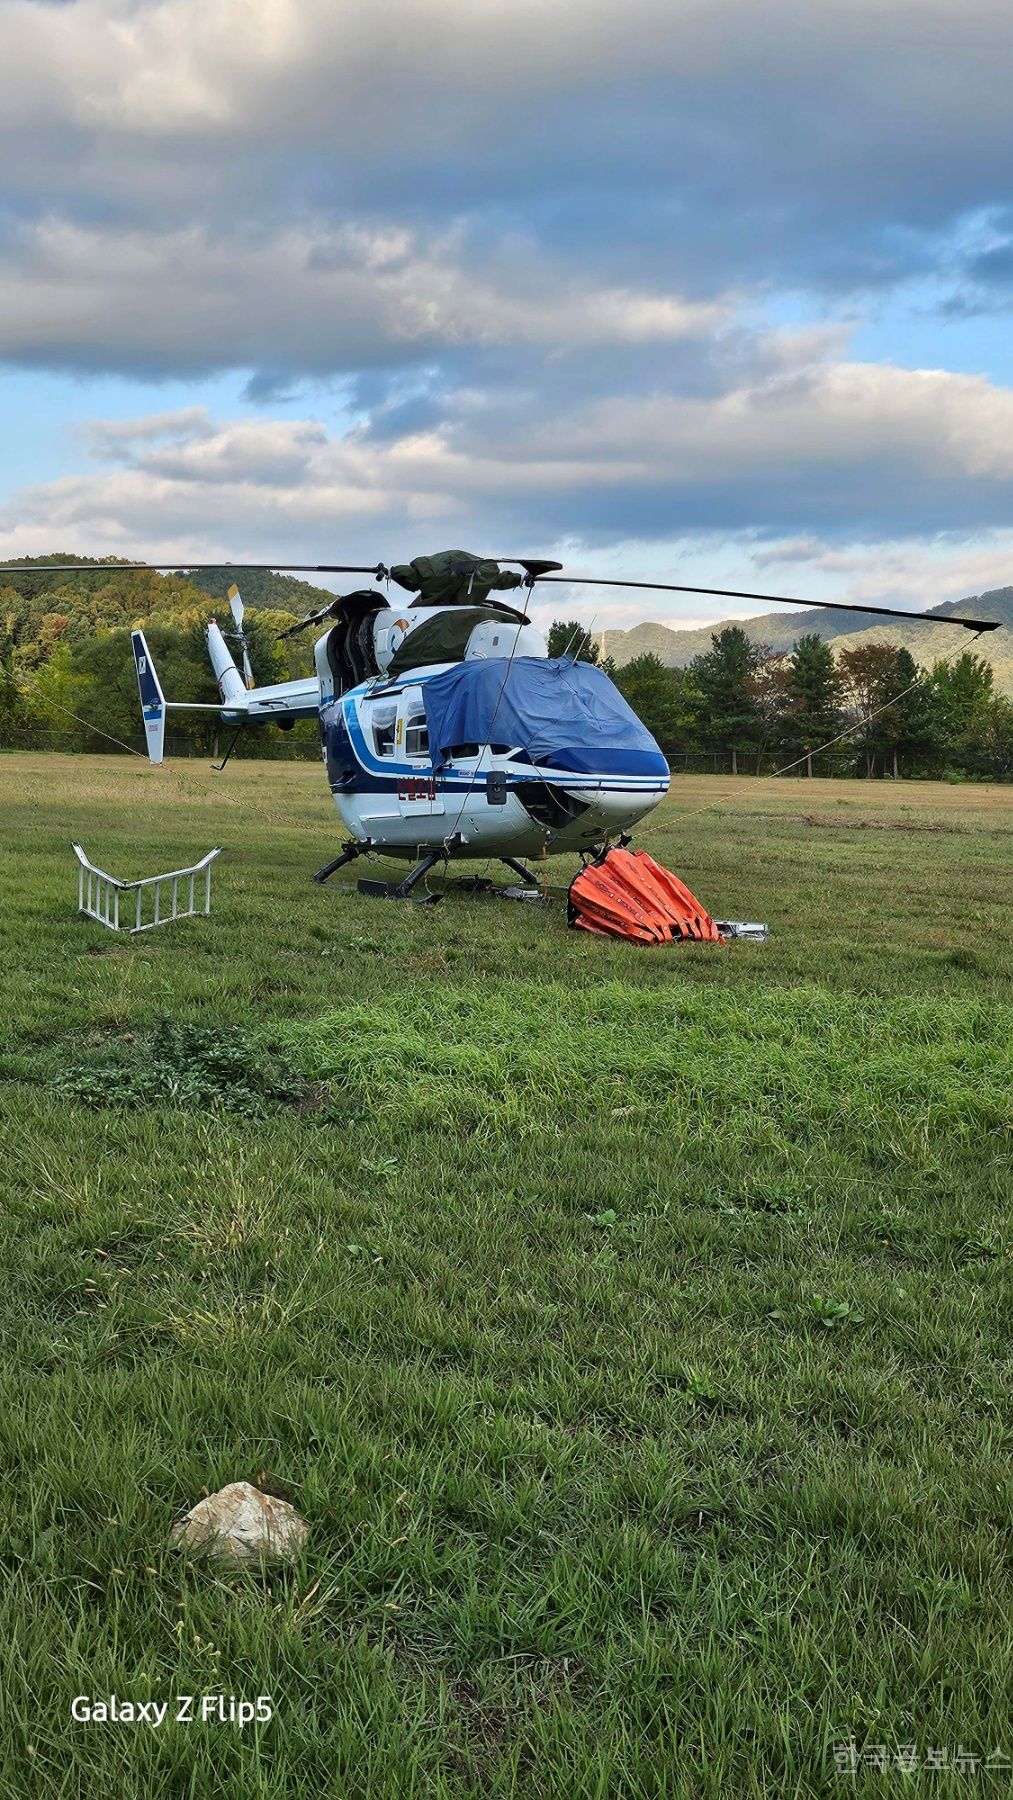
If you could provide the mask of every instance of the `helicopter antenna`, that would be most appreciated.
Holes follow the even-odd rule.
[[[571,647],[576,639],[578,646],[577,650],[573,652],[573,659],[578,660],[585,643],[589,641],[598,615],[596,611],[592,618],[591,624],[585,629],[578,624],[576,629],[572,634],[563,652],[564,658],[571,654]]]

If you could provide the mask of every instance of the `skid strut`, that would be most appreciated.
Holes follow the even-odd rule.
[[[537,877],[522,863],[512,857],[506,856],[499,859],[502,863],[512,871],[527,885],[540,892],[540,884]]]
[[[446,860],[447,850],[442,846],[437,850],[431,850],[418,862],[400,882],[387,882],[362,878],[358,881],[357,886],[360,893],[371,897],[404,900],[410,900],[415,886],[438,863]],[[429,893],[417,904],[433,904],[442,899],[442,894]]]
[[[325,865],[314,874],[312,878],[315,884],[323,884],[339,869],[363,854],[371,847],[368,840],[361,844],[350,840],[344,845],[340,854],[329,863]]]

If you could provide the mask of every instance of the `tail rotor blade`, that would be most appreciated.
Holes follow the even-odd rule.
[[[238,587],[233,583],[228,590],[228,597],[230,608],[236,627],[236,639],[242,649],[243,671],[247,689],[252,689],[255,684],[252,667],[248,651],[247,640],[243,628],[245,609]]]
[[[237,630],[242,631],[245,608],[238,587],[233,583],[228,589],[228,599]]]

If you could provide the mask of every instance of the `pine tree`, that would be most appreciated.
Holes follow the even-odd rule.
[[[738,774],[738,757],[756,747],[762,736],[761,712],[753,682],[760,660],[759,652],[739,626],[730,626],[713,635],[711,650],[695,658],[690,666],[699,690],[702,734],[708,747],[731,754],[732,774]]]
[[[796,640],[790,662],[790,676],[786,698],[785,721],[791,746],[797,755],[805,755],[807,777],[813,777],[813,756],[820,746],[836,735],[841,727],[841,678],[830,646],[817,633],[808,633]]]
[[[885,749],[892,759],[892,774],[899,778],[901,758],[913,763],[926,761],[939,749],[941,738],[938,707],[927,672],[920,669],[907,649],[902,647],[896,652],[890,686],[897,697],[887,712],[881,716]]]
[[[697,693],[689,669],[667,667],[653,653],[644,653],[615,673],[616,684],[630,705],[664,750],[679,750],[686,747],[695,721]]]

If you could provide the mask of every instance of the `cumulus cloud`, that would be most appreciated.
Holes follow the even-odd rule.
[[[636,286],[603,286],[550,264],[527,248],[480,259],[453,232],[434,242],[422,242],[407,232],[361,225],[335,230],[291,228],[269,237],[216,239],[196,227],[168,233],[110,231],[46,219],[11,232],[0,251],[0,360],[79,370],[190,374],[252,365],[320,375],[408,363],[462,350],[526,345],[559,355],[606,346],[666,345],[702,332],[722,320],[723,308]]]
[[[464,226],[486,247],[518,231],[559,264],[595,274],[595,284],[663,296],[716,295],[746,283],[834,287],[895,281],[934,266],[940,239],[963,216],[1008,192],[1013,171],[1013,117],[1008,102],[1013,46],[1002,0],[828,0],[816,10],[808,0],[596,0],[514,0],[386,0],[369,7],[324,0],[0,0],[0,126],[15,262],[49,264],[81,283],[79,313],[105,304],[89,260],[102,253],[134,284],[145,255],[187,292],[198,319],[219,294],[214,242],[250,242],[284,267],[307,235],[379,225],[429,242]],[[289,268],[278,318],[265,366],[287,368],[286,342],[302,329],[304,303],[312,338],[318,285],[293,281]],[[122,322],[115,306],[108,311],[108,357],[114,357]],[[433,275],[422,268],[419,319],[424,320]],[[133,369],[139,324],[135,319],[122,352]],[[186,231],[208,240],[202,253],[173,238]],[[191,346],[197,327],[180,318],[180,334]],[[79,336],[67,319],[68,357]]]
[[[0,363],[79,376],[118,374],[146,384],[236,370],[263,418],[219,420],[196,404],[160,413],[144,395],[135,421],[92,423],[83,472],[17,494],[0,519],[10,545],[324,558],[353,542],[364,559],[447,539],[568,543],[598,555],[618,541],[660,545],[727,537],[798,567],[829,578],[840,544],[1001,529],[1008,505],[1013,397],[983,377],[849,360],[849,331],[867,295],[926,276],[955,285],[954,309],[1008,305],[1011,219],[997,206],[1013,183],[1012,41],[1002,0],[714,0],[468,0],[187,0],[1,0]],[[336,389],[356,424],[342,433],[314,414],[313,382]],[[795,304],[830,321],[798,329],[759,329],[759,316],[790,317]],[[303,419],[270,417],[303,391]]]
[[[723,530],[753,544],[760,558],[814,567],[836,542],[1003,527],[1013,466],[1013,393],[975,377],[832,361],[778,372],[696,400],[651,394],[572,405],[567,412],[495,422],[495,394],[467,393],[435,425],[384,437],[363,426],[335,435],[318,418],[214,421],[202,407],[90,426],[95,468],[21,492],[1,519],[6,546],[70,540],[87,550],[125,545],[140,555],[169,529],[179,532],[171,555],[266,553],[305,561],[334,559],[350,538],[369,560],[418,551],[420,541],[454,537],[488,547],[534,536],[549,546],[567,541],[589,552],[622,537],[665,543]]]
[[[815,11],[808,0],[579,0],[515,0],[386,0],[368,8],[337,0],[1,0],[0,360],[40,367],[158,377],[238,367],[251,372],[250,394],[268,400],[296,375],[356,371],[527,343],[549,356],[672,343],[708,325],[708,311],[777,285],[816,290],[895,282],[938,268],[959,221],[991,204],[1013,181],[1013,113],[1007,104],[1013,45],[1001,0],[828,0]],[[983,240],[976,292],[997,291],[1003,257],[987,233]]]

